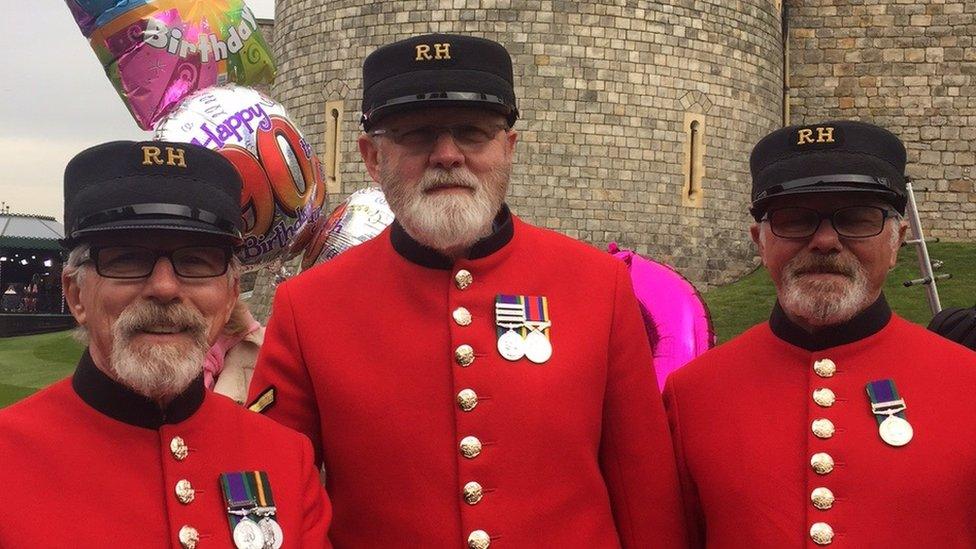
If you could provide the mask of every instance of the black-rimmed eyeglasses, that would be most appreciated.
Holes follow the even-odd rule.
[[[768,223],[773,234],[779,237],[797,239],[810,237],[817,232],[823,220],[829,219],[832,226],[839,236],[849,238],[866,238],[876,236],[883,231],[885,220],[897,214],[892,210],[880,207],[859,205],[840,208],[829,212],[821,212],[815,209],[803,207],[785,207],[768,211],[761,220]]]
[[[125,279],[145,278],[151,275],[159,258],[166,257],[170,262],[176,275],[186,278],[210,278],[226,274],[232,254],[231,248],[224,246],[190,246],[167,250],[160,250],[137,246],[103,246],[90,248],[86,259],[93,263],[98,274],[106,278]]]

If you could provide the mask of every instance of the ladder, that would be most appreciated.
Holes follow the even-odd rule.
[[[917,256],[922,277],[917,279],[909,280],[902,283],[906,287],[921,285],[925,286],[927,298],[932,315],[936,315],[942,310],[937,287],[937,281],[952,278],[950,273],[942,273],[937,275],[933,272],[944,266],[942,261],[930,259],[927,246],[927,242],[939,242],[938,238],[925,239],[922,229],[915,198],[912,184],[909,180],[906,184],[907,205],[906,212],[913,237],[905,241],[903,245],[915,245]]]

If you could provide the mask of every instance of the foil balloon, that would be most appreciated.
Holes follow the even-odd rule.
[[[216,85],[234,82],[244,85],[271,82],[276,74],[273,59],[259,29],[254,13],[240,0],[65,0],[83,34],[89,41],[113,85],[139,126],[146,130],[152,129],[157,121],[195,91]]]
[[[155,134],[155,139],[199,144],[218,151],[232,162],[242,177],[242,213],[245,228],[244,243],[238,248],[237,255],[246,269],[250,270],[276,262],[285,261],[299,254],[308,243],[325,200],[324,181],[320,164],[310,144],[289,118],[283,106],[250,88],[230,85],[200,91],[185,100],[179,108],[158,123]]]
[[[375,187],[368,187],[354,192],[327,217],[321,216],[317,231],[302,260],[302,270],[307,269],[318,263],[330,260],[350,248],[375,237],[394,221],[394,216],[381,190]]]
[[[645,258],[630,250],[621,250],[614,242],[609,245],[610,253],[627,264],[637,299],[641,309],[654,357],[654,365],[659,387],[663,389],[667,376],[715,345],[715,336],[707,306],[693,285],[670,267]]]

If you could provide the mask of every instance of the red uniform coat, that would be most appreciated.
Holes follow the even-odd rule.
[[[192,543],[181,544],[180,533],[188,537],[190,527],[198,533],[197,549],[234,548],[219,479],[220,473],[258,470],[267,472],[277,511],[277,520],[284,533],[283,548],[328,548],[327,531],[331,510],[314,466],[311,446],[305,437],[244,409],[222,396],[204,392],[202,378],[162,412],[152,403],[128,391],[97,370],[86,352],[73,378],[61,381],[25,400],[0,411],[0,472],[6,509],[0,522],[0,548],[140,548],[193,547]],[[185,478],[194,492],[192,501],[185,504],[177,500],[177,483]],[[180,461],[174,439],[180,436],[189,453]]]
[[[665,394],[695,546],[753,548],[816,547],[810,529],[832,534],[831,548],[971,548],[976,546],[976,405],[976,354],[891,314],[882,298],[844,331],[836,330],[831,342],[803,336],[778,308],[771,320],[714,349],[669,377]],[[914,437],[906,446],[892,447],[881,440],[865,387],[870,381],[891,378],[907,406],[905,416],[914,428]],[[834,426],[834,435],[822,439],[812,432],[813,421],[827,418]],[[816,361],[832,359],[836,373],[826,378],[814,371]]]
[[[413,241],[398,225],[337,258],[279,286],[269,327],[251,388],[252,400],[273,385],[277,398],[267,415],[310,436],[324,460],[328,488],[335,510],[331,539],[339,547],[407,547],[448,548],[479,545],[472,531],[486,532],[492,549],[532,547],[684,547],[684,536],[673,455],[644,329],[624,264],[597,250],[550,231],[535,228],[507,215],[496,233],[473,248],[469,257],[454,263]],[[547,296],[549,301],[553,355],[545,364],[505,360],[496,348],[494,303],[497,294]],[[481,443],[481,453],[468,459],[458,450],[462,439],[471,435]],[[474,361],[465,367],[456,360],[455,350],[464,344],[473,347]],[[475,407],[465,412],[457,397],[465,389],[475,391]],[[482,487],[472,503],[466,502],[464,488],[473,481]],[[471,314],[470,325],[458,320],[454,317],[460,308]],[[470,273],[470,286],[464,286],[464,272]]]

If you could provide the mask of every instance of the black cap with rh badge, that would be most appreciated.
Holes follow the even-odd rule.
[[[80,153],[67,164],[64,177],[64,212],[65,236],[61,244],[69,249],[86,237],[100,232],[138,229],[164,229],[212,234],[225,237],[234,244],[240,244],[243,225],[240,206],[241,178],[234,166],[218,152],[190,143],[116,141],[95,146]]]
[[[819,192],[856,192],[873,193],[889,203],[900,213],[904,213],[907,199],[905,170],[906,152],[904,145],[893,133],[874,125],[862,122],[845,120],[782,128],[767,135],[753,149],[750,160],[753,183],[751,212],[757,221],[761,219],[770,200],[776,197]]]
[[[364,61],[363,78],[362,125],[368,131],[377,120],[392,113],[424,107],[441,106],[466,106],[491,109],[504,115],[511,127],[518,117],[514,87],[512,62],[508,52],[501,44],[483,38],[445,34],[433,34],[414,37],[384,46],[371,53]]]

